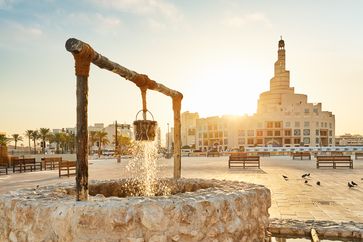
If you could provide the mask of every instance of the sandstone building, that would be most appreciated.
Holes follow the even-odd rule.
[[[186,112],[182,114],[182,145],[190,145],[195,144],[196,148],[202,150],[207,150],[214,149],[223,150],[246,147],[261,146],[291,147],[300,146],[333,146],[335,143],[335,117],[332,112],[322,111],[322,103],[314,104],[308,102],[307,95],[295,93],[294,88],[290,86],[290,74],[286,67],[286,53],[284,41],[281,39],[278,43],[278,58],[274,66],[274,76],[270,81],[270,90],[260,94],[257,111],[253,116],[230,116],[199,118],[199,114]],[[193,130],[195,130],[195,136],[193,136]]]

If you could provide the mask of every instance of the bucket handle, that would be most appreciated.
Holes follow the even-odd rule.
[[[148,112],[151,116],[154,122],[154,118],[152,113],[148,110],[145,111]],[[136,120],[138,120],[138,118],[137,118],[140,112],[144,111],[142,110],[138,111],[138,113],[136,115]]]

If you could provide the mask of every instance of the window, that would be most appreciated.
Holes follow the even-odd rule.
[[[239,146],[240,145],[244,145],[245,143],[245,139],[243,138],[239,138],[238,141]]]
[[[327,122],[325,122],[324,125],[325,128],[327,128]]]
[[[285,127],[290,127],[291,123],[290,125],[290,122],[286,122],[285,125]]]
[[[226,139],[224,139],[224,145],[228,145],[228,140]]]
[[[273,122],[267,122],[267,128],[273,128]]]
[[[209,138],[213,138],[213,133],[211,132],[209,132]]]
[[[273,136],[273,131],[267,131],[267,136]]]
[[[305,109],[304,112],[306,114],[310,113],[309,112],[309,109]]]
[[[294,138],[294,144],[300,144],[300,138]]]
[[[281,128],[281,122],[275,122],[275,128]]]
[[[202,137],[202,133],[199,133],[198,136],[201,140]]]
[[[300,129],[295,129],[294,132],[294,136],[300,136],[301,134]]]
[[[217,131],[217,124],[216,124],[213,126],[215,131],[216,129]]]
[[[253,145],[254,143],[254,139],[252,138],[248,138],[247,142],[249,146],[250,145]]]
[[[321,121],[321,126],[319,126],[323,128],[324,127],[324,123],[322,122]]]
[[[316,131],[316,136],[319,136],[320,132],[317,128]]]
[[[245,136],[245,130],[239,130],[238,132],[238,136]]]
[[[263,145],[263,139],[257,139],[256,143],[261,145],[262,143]]]
[[[257,131],[256,137],[257,136],[263,136],[263,131]]]
[[[286,144],[291,144],[291,139],[285,139],[284,142]]]
[[[332,136],[332,130],[329,130],[329,136]]]
[[[203,134],[203,138],[206,139],[207,139],[207,135],[208,135],[205,131]]]
[[[254,130],[248,130],[247,133],[248,136],[254,136]]]
[[[285,130],[285,136],[291,136],[291,130]]]
[[[278,130],[275,131],[275,136],[281,136],[281,132]]]
[[[199,146],[202,146],[202,141],[199,141]]]
[[[313,110],[314,113],[318,114],[318,110],[319,109],[315,108]]]
[[[316,138],[316,144],[319,144],[320,140],[319,142],[319,138]]]
[[[310,134],[310,129],[304,129],[303,132],[304,136],[309,136]]]
[[[208,141],[206,139],[203,143],[204,146],[208,146]]]
[[[310,122],[306,121],[304,123],[304,127],[309,127],[310,126]]]
[[[220,137],[219,136],[218,132],[214,132],[214,137],[216,138]]]
[[[332,138],[329,138],[329,144],[332,144]]]
[[[300,127],[300,122],[298,121],[295,122],[295,127]]]
[[[329,128],[332,128],[332,123],[329,123]]]
[[[306,137],[304,137],[303,142],[304,140],[304,144],[310,144],[310,138]]]

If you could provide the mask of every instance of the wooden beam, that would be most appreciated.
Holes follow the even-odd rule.
[[[318,236],[318,234],[314,228],[311,229],[311,234],[312,242],[320,242],[320,240]]]

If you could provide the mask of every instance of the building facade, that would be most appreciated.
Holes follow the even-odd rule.
[[[356,135],[349,134],[345,134],[343,135],[337,136],[335,140],[336,144],[336,146],[363,146],[363,137],[362,135],[354,134]]]
[[[182,132],[188,130],[196,130],[195,140],[196,148],[200,150],[208,150],[212,149],[225,150],[245,147],[262,146],[290,147],[305,146],[335,146],[335,117],[331,112],[323,111],[321,103],[314,104],[308,102],[307,95],[295,93],[294,88],[290,86],[290,74],[286,67],[286,53],[284,41],[281,39],[278,43],[278,57],[274,67],[274,75],[270,82],[270,90],[262,93],[259,98],[257,112],[251,116],[230,116],[199,118],[197,114],[192,117],[195,119],[195,126],[193,126],[194,122],[188,119],[188,123],[184,123],[182,118]],[[190,144],[193,137],[186,139],[186,144]],[[188,112],[186,115],[190,116]]]

